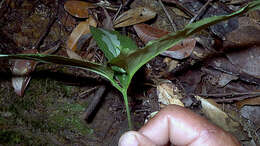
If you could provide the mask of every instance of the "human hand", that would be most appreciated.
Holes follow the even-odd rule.
[[[200,146],[240,146],[239,142],[231,135],[218,127],[212,124],[208,121],[202,117],[183,107],[175,105],[169,105],[161,110],[157,115],[153,118],[138,131],[129,131],[122,135],[119,141],[119,146],[157,146],[157,145],[161,146],[169,144],[169,142],[175,145]]]

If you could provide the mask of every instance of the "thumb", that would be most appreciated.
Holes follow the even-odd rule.
[[[152,140],[151,140],[147,137],[135,131],[130,131],[125,133],[120,137],[119,142],[119,146],[155,146],[157,145],[153,143]]]

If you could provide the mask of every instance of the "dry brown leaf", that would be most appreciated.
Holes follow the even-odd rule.
[[[175,45],[171,48],[166,51],[164,51],[161,55],[170,57],[176,59],[182,59],[186,58],[190,56],[196,44],[196,39],[194,38],[186,38],[186,39],[179,43]],[[135,29],[137,34],[141,40],[145,43],[148,43],[149,41],[157,39],[169,33],[169,32],[152,27],[150,25],[144,24],[138,24],[134,26],[134,30]]]
[[[144,7],[141,7],[137,8],[131,9],[123,13],[119,16],[117,18],[114,22],[114,26],[115,28],[128,26],[144,22],[153,18],[156,16],[156,12],[148,8]]]
[[[16,76],[17,77],[12,77],[12,85],[14,89],[16,94],[20,96],[23,96],[24,91],[29,83],[29,82],[31,78],[29,75],[33,70],[34,72],[35,66],[36,68],[37,62],[35,61],[30,60],[14,59],[16,60],[12,60],[12,65],[11,70],[12,74]],[[29,50],[25,50],[21,53],[26,54],[34,54],[38,52],[36,49],[31,49]]]
[[[159,29],[146,24],[137,24],[133,26],[135,27],[134,28],[136,32],[139,37],[145,44],[152,40],[158,39],[159,38],[165,35],[169,34],[169,32],[164,30]]]
[[[80,22],[72,32],[69,37],[67,41],[67,49],[70,49],[74,51],[78,48],[80,48],[91,35],[90,32],[90,26],[92,26],[96,27],[97,25],[97,23],[94,18],[90,16],[86,21]]]
[[[97,6],[95,4],[87,2],[81,1],[66,1],[64,5],[64,9],[70,14],[73,16],[80,18],[88,18],[89,16],[88,9],[91,8],[96,8]]]
[[[247,105],[260,105],[260,97],[256,97],[254,98],[250,98],[240,101],[236,102],[237,108],[240,109],[244,106]]]
[[[161,55],[169,57],[176,59],[182,59],[186,58],[190,56],[196,44],[196,39],[192,38],[186,38],[186,39],[179,43],[175,45],[171,48],[166,51],[162,52]]]
[[[242,132],[242,128],[239,122],[230,117],[230,116],[219,108],[219,106],[214,100],[210,99],[205,99],[199,96],[195,96],[195,98],[201,102],[202,110],[202,111],[210,121],[211,121],[220,127],[224,129],[224,130],[233,134],[239,139],[242,139],[246,137]]]
[[[179,105],[184,107],[184,104],[179,100],[183,98],[183,96],[181,94],[179,89],[174,85],[173,85],[171,81],[168,80],[160,82],[157,86],[157,92],[159,104],[160,103],[164,104],[162,106],[166,105],[173,104]]]
[[[16,94],[20,96],[23,96],[24,92],[30,81],[31,77],[32,76],[24,76],[26,77],[22,76],[24,77],[12,77],[12,85]]]

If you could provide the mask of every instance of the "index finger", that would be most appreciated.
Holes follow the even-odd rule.
[[[240,145],[236,139],[229,134],[224,131],[211,123],[202,117],[183,107],[175,105],[170,105],[163,109],[153,118],[145,125],[139,130],[139,132],[151,139],[155,144],[160,145],[165,145],[170,141],[172,144],[179,145],[227,145],[231,146]]]

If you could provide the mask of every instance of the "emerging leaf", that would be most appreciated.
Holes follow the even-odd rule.
[[[138,8],[130,9],[130,10],[125,12],[119,16],[118,17],[114,22],[114,26],[115,28],[128,26],[144,22],[153,18],[156,16],[156,12],[148,8],[144,7],[140,7]]]
[[[99,47],[104,53],[108,60],[109,61],[115,58],[121,54],[127,54],[137,49],[138,48],[135,43],[135,42],[130,39],[129,37],[122,35],[119,33],[115,31],[107,30],[101,28],[97,28],[91,27],[91,32]]]

